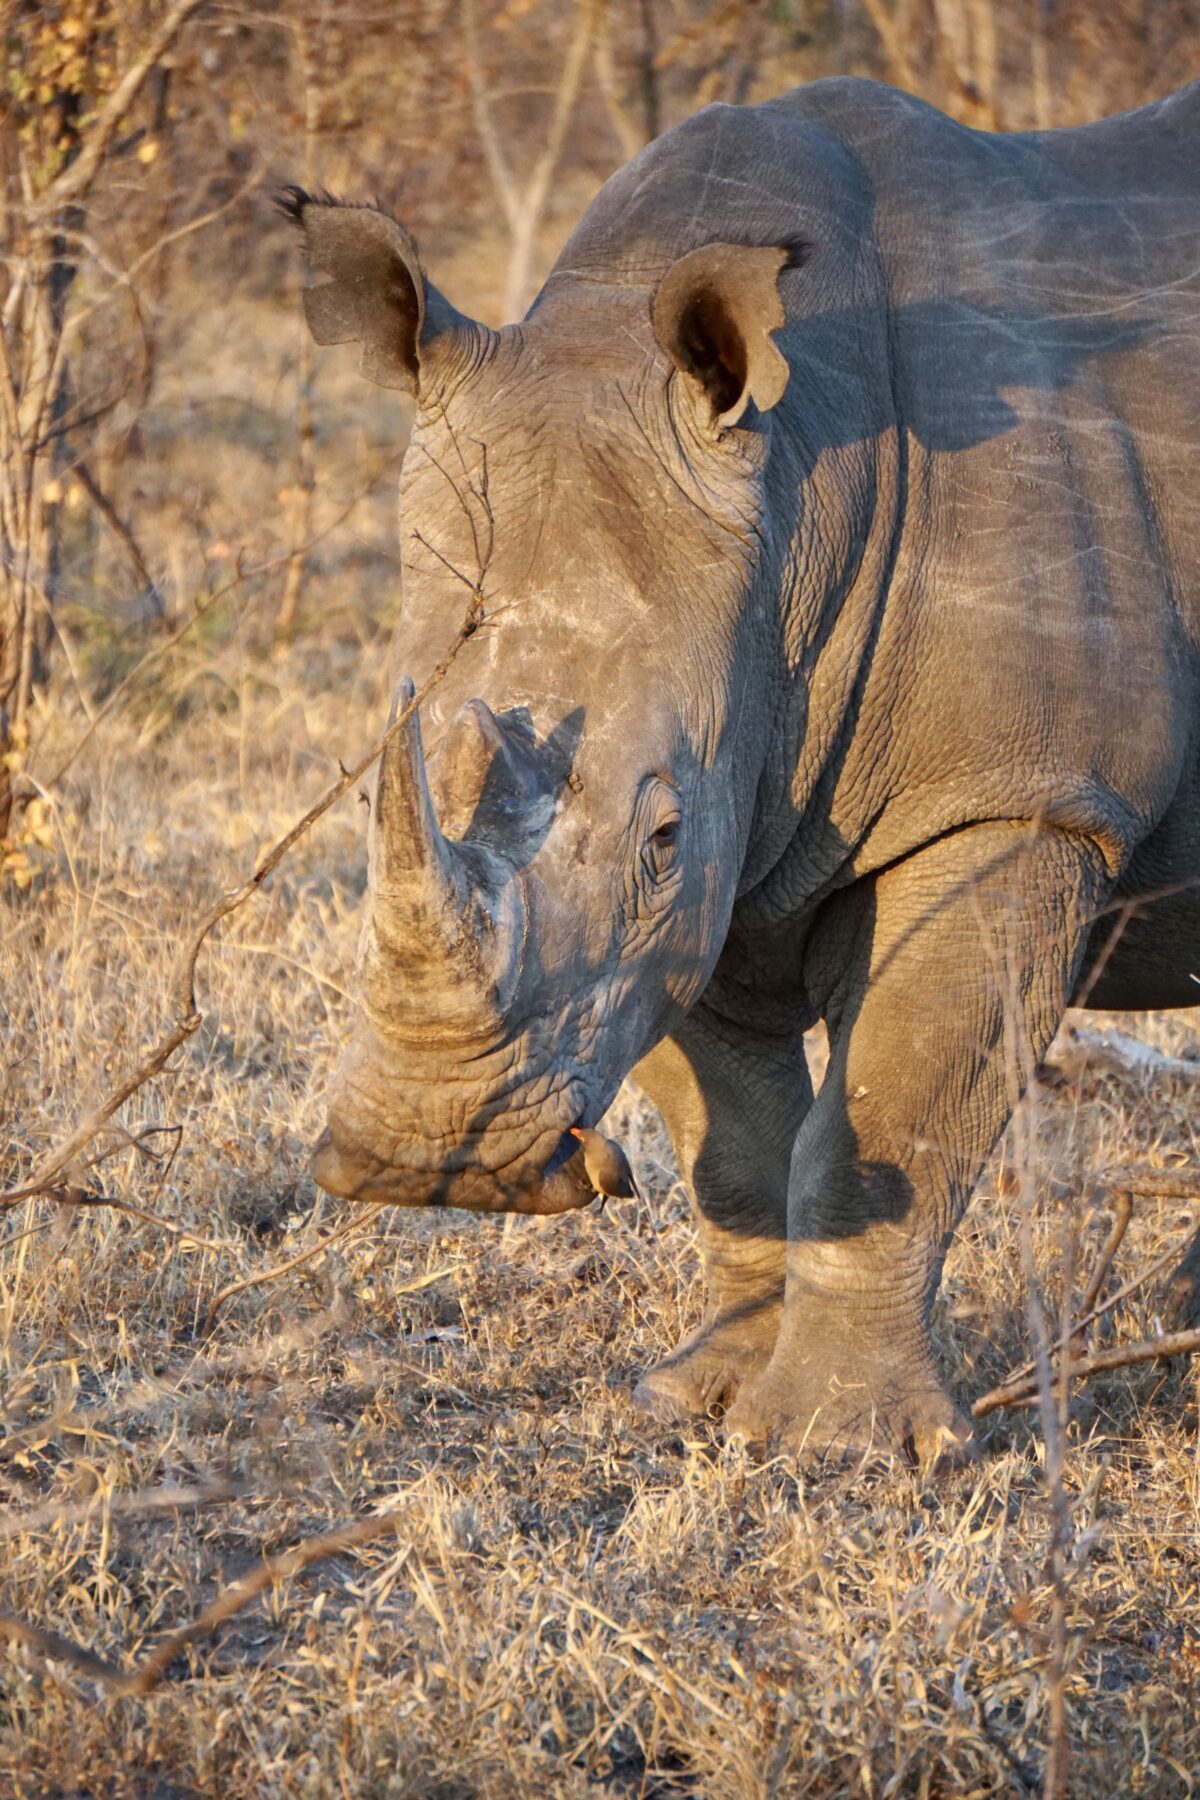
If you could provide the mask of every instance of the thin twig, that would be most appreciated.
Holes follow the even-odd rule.
[[[209,1304],[201,1331],[201,1336],[207,1336],[221,1307],[234,1296],[255,1287],[265,1285],[309,1262],[352,1234],[366,1228],[387,1207],[387,1200],[374,1204],[362,1214],[356,1215],[320,1240],[268,1270],[229,1283],[217,1293]]]
[[[239,1293],[270,1283],[312,1260],[329,1249],[363,1233],[391,1202],[385,1200],[375,1203],[314,1245],[265,1271],[228,1284],[211,1300],[200,1335],[207,1335],[221,1306]],[[453,1271],[456,1265],[447,1265],[399,1286],[389,1287],[389,1297],[393,1299],[421,1290]]]
[[[1132,1194],[1125,1188],[1114,1192],[1115,1216],[1080,1304],[1080,1313],[1085,1316],[1090,1316],[1097,1303],[1113,1262],[1128,1229],[1134,1210]]]
[[[149,246],[125,269],[111,270],[114,286],[72,314],[64,328],[64,340],[73,338],[84,324],[120,292],[132,290],[135,278],[147,264],[184,238],[208,227],[237,206],[262,184],[270,169],[270,163],[264,163],[229,197],[203,214],[195,216],[162,236]],[[92,419],[78,417],[67,424],[66,431],[77,429]],[[47,434],[46,441],[58,432]]]
[[[401,1522],[394,1512],[364,1517],[323,1534],[304,1540],[288,1552],[265,1558],[251,1574],[223,1589],[191,1622],[168,1635],[142,1662],[126,1672],[59,1634],[36,1627],[13,1614],[0,1613],[0,1637],[28,1646],[45,1659],[66,1663],[120,1695],[141,1696],[152,1692],[162,1681],[174,1660],[190,1645],[211,1636],[276,1582],[288,1581],[317,1562],[359,1547],[398,1529]]]
[[[402,707],[367,754],[333,783],[313,806],[280,838],[241,885],[229,892],[209,910],[186,943],[174,980],[176,1023],[149,1054],[81,1123],[64,1143],[48,1155],[28,1182],[0,1193],[0,1208],[9,1207],[35,1195],[53,1193],[57,1180],[128,1098],[162,1069],[177,1049],[196,1032],[204,1017],[197,1008],[195,996],[196,965],[203,943],[217,924],[249,900],[294,845],[326,811],[353,788],[432,691],[443,680],[464,643],[475,633],[482,613],[482,593],[476,587],[458,631],[446,655],[406,707]]]
[[[1051,1355],[1058,1354],[1088,1326],[1106,1314],[1149,1282],[1168,1265],[1178,1259],[1178,1249],[1174,1246],[1164,1252],[1142,1271],[1077,1322],[1050,1347]],[[1007,1376],[1004,1381],[977,1400],[972,1407],[973,1417],[980,1418],[1000,1406],[1008,1404],[1008,1395],[1013,1392],[1023,1392],[1032,1378],[1035,1364],[1027,1363]]]
[[[261,575],[272,572],[298,555],[306,555],[347,518],[369,490],[364,489],[356,493],[328,524],[302,544],[244,569],[239,565],[237,573],[196,606],[190,617],[170,635],[152,646],[110,693],[63,761],[43,783],[48,790],[55,788],[91,739],[97,729],[111,714],[148,667],[165,656],[207,616],[232,591]]]
[[[162,611],[162,599],[158,585],[150,571],[145,554],[132,529],[116,508],[95,477],[86,461],[77,458],[72,471],[82,485],[100,516],[124,547],[144,590],[152,596],[157,610]]]
[[[1051,1348],[1051,1354],[1061,1352],[1069,1341],[1073,1343],[1100,1314],[1095,1310],[1100,1293],[1113,1261],[1126,1234],[1133,1210],[1132,1194],[1124,1188],[1115,1194],[1116,1217],[1099,1255],[1080,1306],[1080,1319],[1068,1327]],[[1031,1359],[1009,1374],[1002,1386],[1015,1386],[1034,1376],[1036,1362]]]
[[[1200,1351],[1200,1329],[1189,1329],[1094,1353],[1073,1362],[1071,1372],[1074,1379],[1085,1379],[1091,1375],[1148,1361],[1157,1361]],[[972,1407],[973,1416],[978,1417],[998,1408],[1021,1408],[1039,1403],[1036,1388],[1026,1385],[1022,1392],[1014,1388],[994,1389]]]
[[[45,1196],[64,1206],[107,1208],[125,1213],[187,1241],[202,1249],[219,1254],[236,1247],[228,1242],[224,1243],[206,1238],[178,1222],[140,1207],[129,1201],[102,1193],[86,1190],[70,1185],[43,1190]]]
[[[70,1164],[129,1097],[162,1069],[176,1050],[195,1032],[201,1022],[201,1016],[193,1012],[179,1021],[137,1068],[85,1117],[68,1139],[46,1158],[29,1181],[17,1187],[0,1192],[0,1207],[7,1208],[31,1197],[53,1192],[56,1177]]]

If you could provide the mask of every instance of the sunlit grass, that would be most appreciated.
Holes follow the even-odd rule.
[[[6,1648],[0,1721],[0,1790],[16,1794],[550,1796],[984,1795],[1036,1787],[1046,1740],[1047,1517],[1035,1416],[991,1418],[984,1464],[932,1488],[910,1471],[802,1470],[724,1448],[715,1424],[671,1432],[631,1412],[630,1385],[697,1317],[699,1262],[662,1126],[631,1088],[616,1108],[647,1201],[549,1221],[388,1212],[371,1236],[230,1301],[207,1340],[197,1327],[220,1286],[275,1265],[342,1217],[305,1173],[328,1070],[346,1031],[363,856],[363,817],[349,801],[323,822],[201,961],[202,1029],[169,1073],[129,1103],[122,1124],[181,1127],[174,1160],[153,1164],[122,1143],[101,1172],[106,1187],[198,1234],[209,1249],[114,1212],[16,1208],[1,1223],[2,1605],[125,1666],[262,1555],[386,1502],[397,1507],[400,1536],[310,1571],[191,1652],[151,1698],[110,1700],[85,1677]],[[2,895],[6,1174],[16,1177],[165,1026],[170,967],[185,927],[300,810],[382,716],[381,658],[297,646],[252,669],[233,640],[193,665],[221,705],[183,707],[178,663],[154,703],[113,716],[68,780],[34,887]],[[1196,1400],[1187,1368],[1146,1365],[1102,1378],[1078,1400],[1065,1467],[1072,1502],[1068,1687],[1075,1794],[1186,1793],[1200,1759]],[[1038,1094],[1029,1138],[1044,1194],[1053,1175],[1079,1195],[1127,1162],[1196,1162],[1197,1084],[1187,1074],[1115,1070]],[[1002,1149],[951,1257],[935,1326],[970,1399],[1026,1354],[1021,1247],[1001,1170]],[[1130,1271],[1187,1231],[1186,1206],[1140,1201],[1118,1268]],[[1064,1202],[1046,1197],[1035,1220],[1036,1255],[1049,1300],[1057,1305]],[[169,1484],[233,1487],[235,1497],[175,1514],[148,1511],[146,1497]],[[1184,1057],[1198,1048],[1196,1019],[1185,1014],[1121,1024]],[[84,722],[68,705],[44,726],[47,764],[68,748]],[[1154,1329],[1152,1289],[1119,1314],[1122,1337]],[[1078,1200],[1085,1264],[1104,1225]]]

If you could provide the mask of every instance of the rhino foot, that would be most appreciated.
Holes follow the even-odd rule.
[[[940,1473],[978,1460],[979,1452],[973,1428],[931,1369],[905,1379],[892,1370],[850,1380],[806,1366],[799,1376],[773,1366],[745,1387],[724,1420],[728,1437],[810,1457],[839,1456],[899,1458],[926,1471]]]
[[[663,1361],[640,1377],[633,1393],[634,1405],[667,1424],[698,1416],[719,1417],[745,1384],[751,1381],[767,1367],[775,1344],[781,1315],[781,1302],[776,1299],[742,1311],[722,1314],[705,1321]]]

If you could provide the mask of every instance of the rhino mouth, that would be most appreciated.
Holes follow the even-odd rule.
[[[510,1212],[546,1216],[580,1208],[594,1197],[586,1172],[582,1146],[565,1132],[553,1146],[550,1156],[540,1167],[529,1165],[528,1157],[496,1170],[475,1166],[443,1169],[405,1169],[339,1137],[327,1125],[314,1148],[309,1165],[317,1186],[338,1198],[353,1202],[381,1202],[412,1207],[453,1207],[482,1212]]]

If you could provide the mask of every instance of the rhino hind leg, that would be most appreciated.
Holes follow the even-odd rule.
[[[929,1318],[949,1240],[992,1145],[1004,1128],[1025,1075],[1045,1052],[1070,994],[1090,919],[1107,881],[1099,850],[1085,837],[1006,822],[965,828],[833,899],[817,922],[808,950],[812,989],[826,1001],[832,1053],[825,1081],[797,1140],[789,1194],[789,1249],[784,1311],[771,1360],[741,1391],[725,1422],[731,1436],[799,1451],[885,1451],[926,1464],[962,1461],[975,1451],[970,1427],[943,1382],[931,1342]]]
[[[1200,1327],[1200,1230],[1191,1239],[1183,1257],[1166,1286],[1162,1310],[1164,1319],[1175,1330],[1188,1330]]]
[[[781,1319],[786,1267],[787,1197],[791,1154],[798,1129],[813,1100],[801,1029],[783,1036],[743,1027],[700,1003],[673,1037],[656,1048],[634,1074],[664,1115],[694,1207],[707,1287],[706,1309],[700,1325],[637,1383],[633,1399],[640,1408],[665,1421],[719,1413],[769,1361]]]

